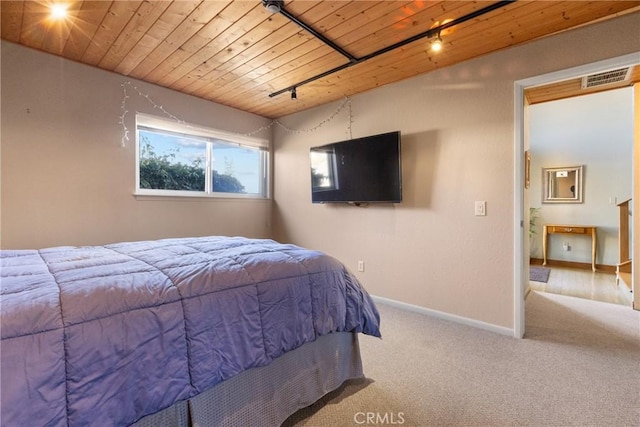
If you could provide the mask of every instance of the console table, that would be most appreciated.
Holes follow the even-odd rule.
[[[590,236],[592,241],[592,270],[596,272],[596,259],[597,239],[597,235],[596,233],[597,227],[593,226],[575,225],[568,225],[546,224],[543,227],[542,245],[543,253],[543,265],[546,265],[547,261],[547,247],[548,235],[557,233],[566,234]]]

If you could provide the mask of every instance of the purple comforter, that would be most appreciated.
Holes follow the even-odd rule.
[[[93,247],[62,247],[39,250],[1,251],[1,330],[0,357],[1,390],[0,423],[4,426],[123,426],[197,394],[249,368],[265,365],[275,358],[326,333],[352,331],[379,336],[379,314],[367,293],[341,263],[322,253],[272,241],[241,238],[207,237],[124,243]]]

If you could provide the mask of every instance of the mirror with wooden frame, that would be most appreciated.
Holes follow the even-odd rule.
[[[543,203],[583,203],[583,166],[571,166],[569,167],[543,168]]]

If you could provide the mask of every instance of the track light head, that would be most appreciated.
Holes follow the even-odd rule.
[[[293,100],[297,100],[297,94],[295,86],[293,89],[292,87],[291,94],[291,99]]]
[[[284,0],[262,0],[262,3],[266,10],[272,13],[276,14],[281,12],[284,6]]]
[[[435,52],[439,52],[442,48],[443,42],[441,37],[440,36],[440,32],[438,32],[437,36],[434,38],[431,44],[431,50],[433,50]]]

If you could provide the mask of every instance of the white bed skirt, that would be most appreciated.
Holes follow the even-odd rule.
[[[336,389],[347,379],[361,378],[363,374],[357,333],[335,333],[320,337],[314,342],[306,344],[292,352],[286,353],[267,366],[250,369],[185,402],[179,402],[161,412],[145,417],[133,425],[137,427],[173,427],[258,426],[262,427],[279,426],[291,415],[298,410],[312,404],[326,394]]]

